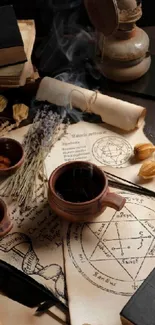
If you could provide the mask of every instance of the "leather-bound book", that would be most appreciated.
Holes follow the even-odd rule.
[[[23,39],[25,54],[26,52],[27,62],[0,68],[0,88],[8,88],[24,86],[26,82],[27,83],[32,81],[34,77],[34,71],[33,66],[31,61],[31,57],[33,49],[35,38],[35,24],[33,20],[22,20],[18,21],[18,26]]]
[[[8,66],[26,62],[27,60],[26,55],[24,50],[24,46],[21,34],[18,25],[13,6],[9,5],[11,6],[1,6],[0,9],[0,67]]]
[[[129,301],[123,309],[120,314],[122,323],[122,325],[154,325],[155,323],[155,269],[153,269],[153,270],[147,278],[142,284]]]

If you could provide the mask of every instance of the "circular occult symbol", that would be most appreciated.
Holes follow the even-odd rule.
[[[67,242],[69,255],[75,267],[82,276],[92,284],[101,289],[118,295],[131,296],[152,270],[155,264],[155,211],[141,204],[140,198],[131,195],[126,204],[122,211],[114,213],[111,209],[108,215],[106,213],[96,222],[90,222],[80,225],[70,224],[67,235]]]
[[[132,149],[131,145],[124,139],[119,137],[112,136],[108,136],[97,140],[94,144],[92,149],[95,159],[104,165],[109,165],[113,167],[120,167],[126,163],[129,159],[131,157]]]

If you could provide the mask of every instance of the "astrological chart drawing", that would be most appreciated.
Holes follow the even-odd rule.
[[[67,244],[68,252],[73,264],[80,274],[82,276],[93,285],[100,289],[117,295],[128,296],[132,295],[148,275],[154,267],[155,263],[155,201],[143,197],[122,193],[126,198],[126,204],[120,212],[115,212],[111,209],[107,209],[96,221],[78,225],[70,224],[67,233]]]
[[[21,214],[19,209],[13,205],[10,206],[10,211],[14,225],[12,231],[4,237],[0,239],[0,259],[12,265],[45,286],[61,301],[66,304],[66,300],[65,283],[63,262],[62,243],[60,229],[60,222],[57,216],[53,215],[49,207],[47,200],[44,200],[29,210]]]
[[[132,152],[132,148],[129,142],[123,138],[116,136],[106,136],[97,140],[94,144],[92,150],[93,155],[95,159],[103,165],[109,165],[113,167],[125,167],[129,160],[131,156]]]

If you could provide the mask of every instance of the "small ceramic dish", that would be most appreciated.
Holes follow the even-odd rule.
[[[1,199],[0,200],[0,237],[2,237],[8,233],[12,228],[13,226],[10,215],[8,211],[6,203]]]
[[[24,151],[22,145],[17,141],[13,139],[9,138],[0,138],[0,176],[8,176],[14,174],[19,168],[22,164],[24,160]],[[6,166],[5,164],[6,162]]]

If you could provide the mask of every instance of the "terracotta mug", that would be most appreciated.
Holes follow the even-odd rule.
[[[69,221],[74,222],[84,222],[90,220],[97,217],[108,207],[112,208],[116,210],[121,210],[125,203],[125,198],[121,197],[121,196],[114,193],[110,193],[108,185],[108,180],[104,172],[100,168],[93,164],[88,162],[78,161],[73,162],[69,162],[61,165],[53,171],[50,177],[49,182],[48,198],[51,209],[59,216]]]
[[[13,226],[11,218],[6,205],[4,201],[1,198],[0,200],[0,237],[2,237],[8,233],[12,228]]]

